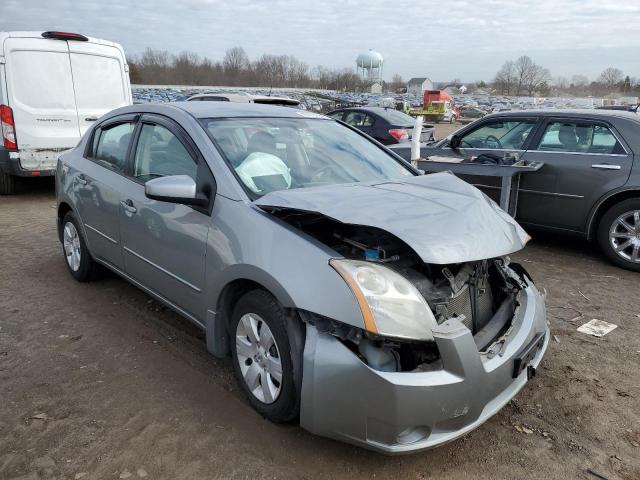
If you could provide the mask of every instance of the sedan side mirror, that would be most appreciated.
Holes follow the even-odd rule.
[[[453,149],[457,149],[459,148],[461,144],[461,140],[459,136],[454,134],[451,138],[449,142],[449,146]]]
[[[145,183],[145,195],[151,199],[172,203],[176,203],[189,205],[204,206],[209,202],[205,195],[197,193],[197,188],[196,183],[189,175],[173,175],[169,176],[161,177],[150,180]]]

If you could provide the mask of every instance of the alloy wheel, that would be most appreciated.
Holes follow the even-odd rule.
[[[236,330],[236,355],[244,381],[254,397],[266,404],[270,404],[276,401],[282,389],[282,366],[280,353],[274,337],[266,322],[258,315],[254,313],[247,313],[240,318]]]
[[[640,263],[640,210],[632,210],[622,214],[615,219],[610,228],[609,235],[610,244],[617,255],[626,260],[635,263]]]
[[[76,273],[80,267],[81,259],[81,247],[79,235],[74,224],[70,222],[67,222],[64,227],[63,234],[63,244],[66,260],[70,269]]]

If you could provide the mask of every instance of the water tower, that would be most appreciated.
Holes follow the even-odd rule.
[[[369,49],[369,50],[358,55],[356,62],[358,73],[361,74],[362,78],[370,82],[382,82],[383,66],[383,58],[381,54],[373,50]]]

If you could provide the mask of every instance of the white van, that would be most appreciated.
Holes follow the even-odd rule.
[[[0,194],[14,193],[15,177],[54,175],[57,159],[60,153],[75,146],[85,131],[102,115],[115,108],[132,104],[132,98],[127,63],[122,47],[114,43],[67,32],[0,32],[0,111],[2,140],[0,144]]]

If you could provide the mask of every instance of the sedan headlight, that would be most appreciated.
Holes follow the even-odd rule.
[[[433,340],[432,328],[436,327],[437,323],[433,314],[427,303],[417,289],[405,278],[391,269],[379,264],[359,260],[331,259],[330,264],[342,277],[349,286],[356,297],[362,313],[366,330],[372,333],[392,337],[419,340]]]

